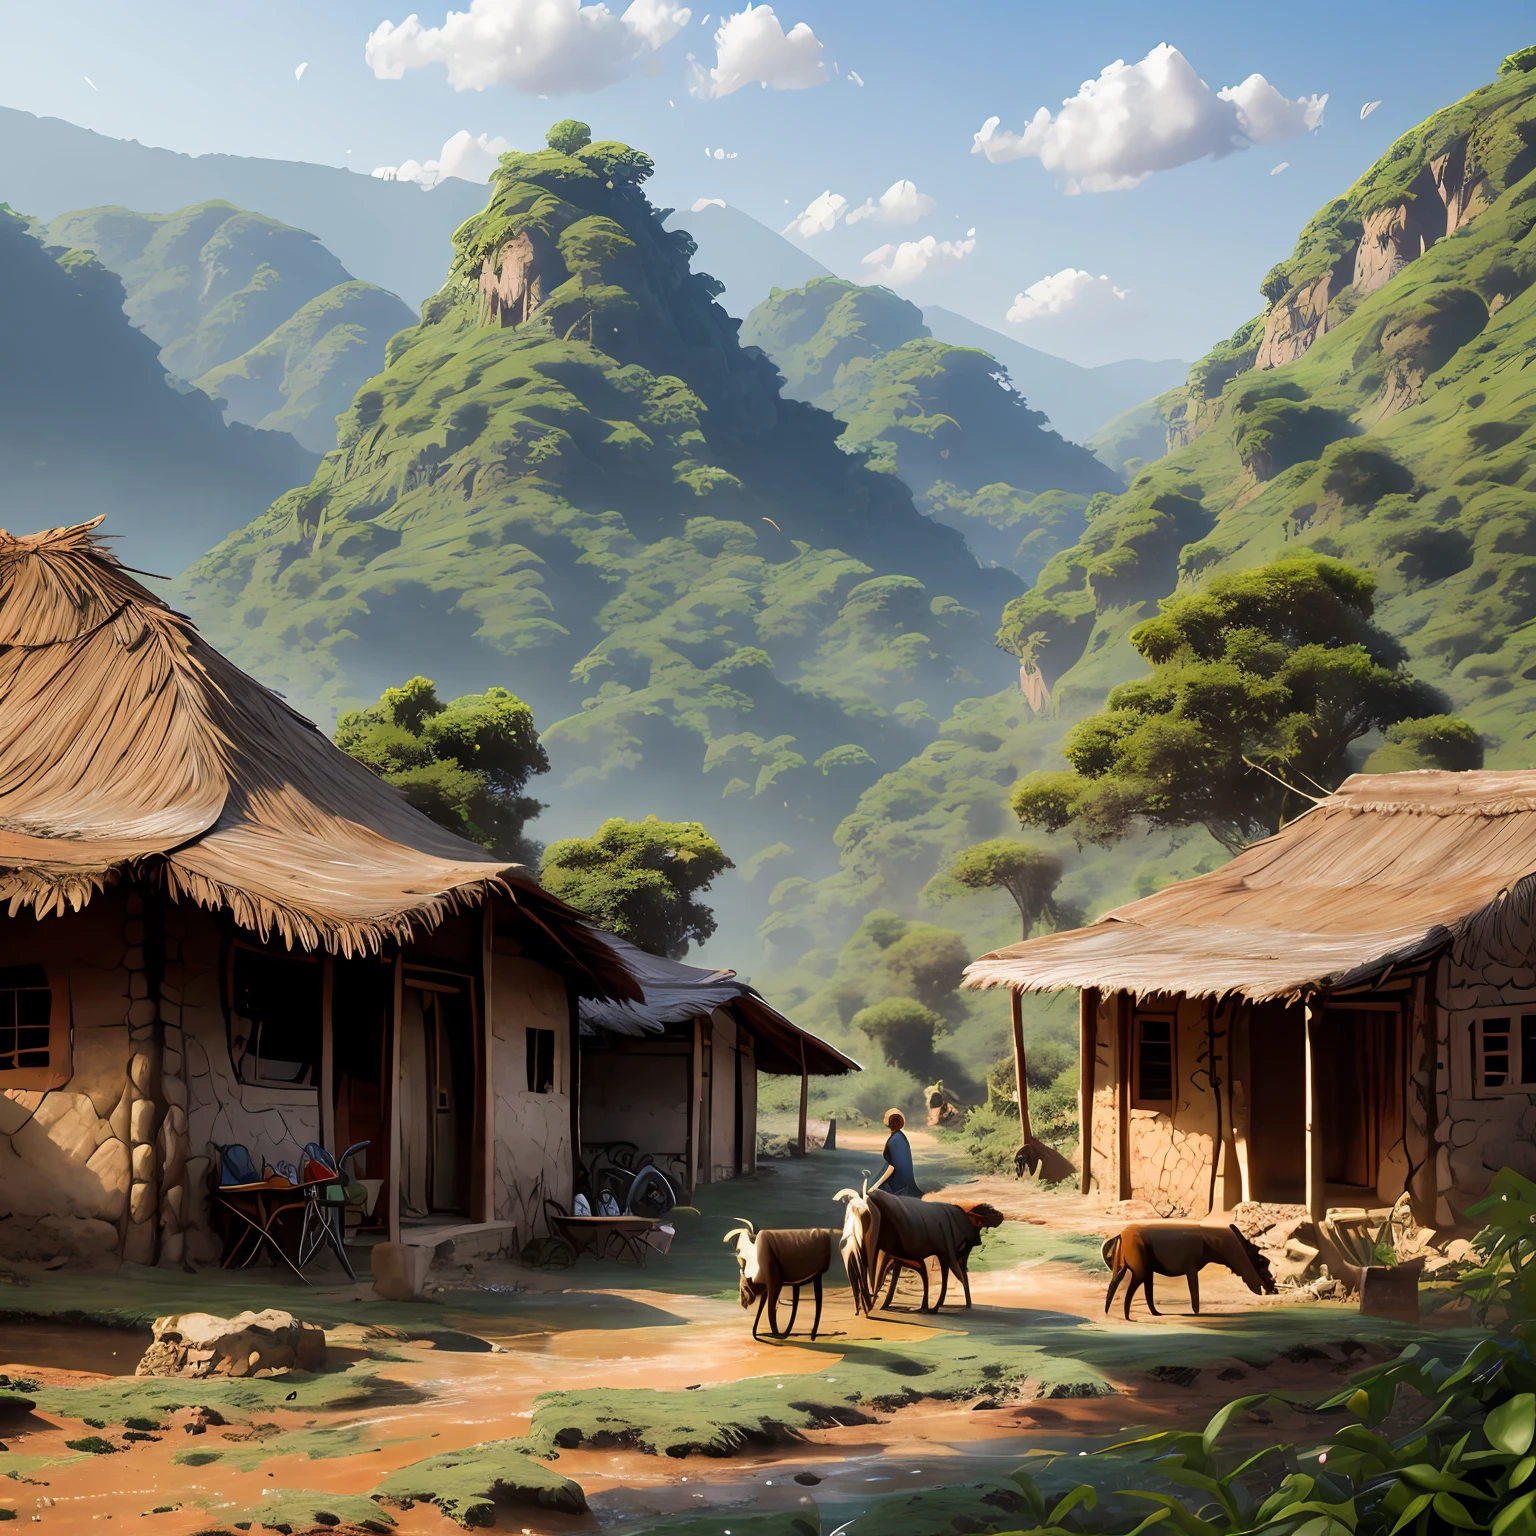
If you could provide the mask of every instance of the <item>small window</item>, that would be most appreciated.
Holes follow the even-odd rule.
[[[527,1088],[530,1093],[549,1094],[555,1092],[555,1031],[547,1029],[526,1028],[526,1050]]]
[[[1475,1094],[1479,1096],[1518,1093],[1536,1094],[1536,1012],[1508,1012],[1477,1016],[1472,1022],[1472,1045]]]
[[[318,1083],[322,1024],[322,966],[318,959],[271,953],[235,945],[230,959],[231,1054],[239,1077],[244,1083],[280,1087],[308,1087]]]
[[[1135,1041],[1133,1101],[1137,1106],[1158,1108],[1171,1105],[1174,1097],[1174,1066],[1175,1020],[1172,1016],[1152,1017],[1138,1015],[1135,1020]]]
[[[44,968],[36,965],[0,967],[0,1074],[49,1069],[51,1065],[52,995]]]

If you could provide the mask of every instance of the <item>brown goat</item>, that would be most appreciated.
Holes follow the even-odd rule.
[[[740,1272],[739,1301],[744,1310],[755,1300],[759,1303],[752,1327],[752,1338],[757,1338],[763,1311],[767,1308],[773,1338],[787,1337],[794,1328],[802,1285],[812,1285],[815,1305],[810,1337],[816,1339],[823,1306],[822,1278],[831,1263],[833,1238],[838,1235],[829,1229],[786,1229],[755,1231],[751,1222],[739,1217],[741,1224],[722,1240],[735,1246]],[[777,1308],[782,1289],[792,1288],[792,1305],[788,1324],[781,1335],[777,1321]]]
[[[1153,1275],[1186,1276],[1193,1313],[1200,1313],[1198,1273],[1206,1264],[1217,1263],[1229,1268],[1256,1294],[1277,1292],[1266,1258],[1234,1225],[1220,1227],[1191,1222],[1132,1223],[1104,1242],[1101,1252],[1111,1275],[1104,1308],[1107,1313],[1123,1277],[1131,1276],[1124,1302],[1124,1316],[1129,1319],[1132,1300],[1138,1287],[1143,1288],[1149,1312],[1160,1316],[1153,1302]]]

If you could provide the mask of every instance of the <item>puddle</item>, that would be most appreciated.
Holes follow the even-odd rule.
[[[103,1375],[131,1375],[153,1338],[150,1329],[122,1328],[41,1321],[33,1322],[0,1321],[0,1371],[11,1366],[96,1373]]]

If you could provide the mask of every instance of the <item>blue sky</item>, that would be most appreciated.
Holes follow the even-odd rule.
[[[1194,356],[1259,308],[1257,284],[1318,206],[1343,188],[1404,129],[1491,77],[1505,53],[1536,40],[1530,5],[1383,3],[1074,4],[813,0],[775,5],[779,28],[809,27],[771,85],[690,92],[690,52],[705,69],[717,64],[722,13],[693,4],[687,24],[655,49],[637,40],[629,73],[602,88],[549,94],[504,83],[456,91],[438,54],[383,80],[365,63],[365,43],[381,22],[407,19],[393,0],[270,0],[255,6],[216,0],[48,0],[47,4],[5,4],[7,46],[0,58],[0,103],[168,148],[304,159],[360,169],[432,157],[460,129],[535,148],[550,121],[570,114],[649,151],[659,165],[651,195],[681,209],[718,196],[779,229],[825,191],[856,207],[907,180],[910,224],[842,218],[801,243],[828,266],[857,278],[870,251],[891,245],[884,267],[909,298],[948,306],[1031,344],[1091,363],[1127,356]],[[1175,162],[1235,109],[1217,99],[1138,97],[1118,129],[1102,93],[1072,121],[1095,139],[1042,125],[1043,144],[1009,159],[972,152],[974,135],[995,115],[999,134],[1019,133],[1042,105],[1052,113],[1117,59],[1134,66],[1165,42],[1214,93],[1261,74],[1292,120],[1264,119],[1249,92],[1248,147],[1155,169],[1130,190],[1068,192],[1071,180],[1134,180],[1158,124],[1174,138],[1162,159]],[[508,45],[536,0],[474,0]],[[569,41],[548,67],[588,77],[603,70]],[[656,37],[678,25],[674,0],[646,0]],[[738,30],[731,59],[751,72],[767,55]],[[1209,120],[1179,140],[1178,114],[1193,103]],[[442,28],[448,8],[428,2],[418,11],[422,28]],[[494,46],[459,49],[466,66],[494,64]],[[1327,93],[1318,130],[1305,126],[1306,104]],[[791,90],[779,81],[825,74],[828,83]],[[893,248],[931,236],[935,247],[898,256]],[[616,18],[592,46],[612,47]]]

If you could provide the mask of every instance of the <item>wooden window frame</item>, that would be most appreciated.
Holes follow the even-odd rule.
[[[322,1071],[324,1023],[324,956],[319,952],[310,953],[285,949],[250,941],[238,935],[231,937],[226,947],[222,969],[221,989],[230,1067],[235,1081],[243,1088],[257,1089],[265,1093],[298,1094],[315,1097],[319,1101]],[[242,1017],[234,1011],[236,953],[240,951],[270,959],[315,964],[321,977],[322,995],[320,1015],[318,1019],[315,1064],[312,1081],[306,1082],[271,1079],[256,1074],[246,1063],[252,1059],[249,1044],[244,1052],[236,1052],[236,1019]]]
[[[1131,1056],[1129,1078],[1131,1090],[1131,1107],[1171,1114],[1177,1101],[1178,1087],[1178,1015],[1176,1008],[1165,1010],[1135,1010],[1132,1014],[1130,1037]],[[1150,1099],[1143,1094],[1141,1080],[1142,1028],[1145,1023],[1167,1024],[1169,1028],[1170,1094],[1166,1099]]]
[[[50,996],[49,1039],[48,1047],[49,1061],[47,1067],[18,1067],[0,1071],[0,1094],[9,1090],[37,1092],[63,1088],[73,1076],[72,1014],[67,975],[55,967],[36,961],[25,961],[23,965],[35,965],[44,972]]]
[[[525,1086],[527,1080],[526,1073],[530,1060],[536,1061],[537,1048],[534,1036],[549,1035],[550,1067],[549,1088],[525,1087],[525,1092],[532,1097],[545,1098],[555,1098],[561,1095],[561,1064],[559,1046],[559,1031],[553,1027],[538,1025],[525,1025]]]
[[[1536,1019],[1536,997],[1485,1007],[1461,1015],[1458,1022],[1465,1029],[1470,1097],[1474,1099],[1491,1099],[1509,1097],[1536,1097],[1536,1061],[1525,1062],[1521,1039],[1523,1018]],[[1489,1022],[1506,1020],[1508,1024],[1506,1046],[1509,1059],[1509,1082],[1503,1085],[1490,1085],[1485,1082],[1485,1058],[1487,1051],[1485,1027]]]

